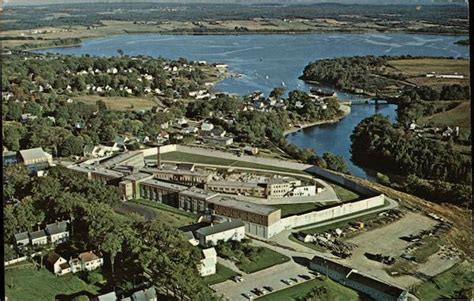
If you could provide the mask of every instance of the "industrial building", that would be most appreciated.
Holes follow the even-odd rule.
[[[346,286],[368,295],[376,301],[406,301],[408,298],[408,292],[403,289],[381,281],[363,274],[349,267],[323,257],[315,256],[310,262],[310,269],[314,270],[329,277],[345,286]]]
[[[245,226],[243,222],[239,220],[233,220],[233,221],[214,224],[201,228],[196,231],[196,236],[199,241],[199,244],[204,247],[210,247],[215,246],[219,244],[219,242],[226,242],[230,240],[235,241],[241,241],[245,236]]]

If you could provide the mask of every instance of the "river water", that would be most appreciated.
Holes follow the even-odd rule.
[[[469,47],[454,44],[454,42],[468,37],[457,36],[401,34],[338,34],[264,35],[204,35],[200,36],[186,35],[134,34],[87,40],[77,47],[57,48],[37,51],[77,55],[86,54],[104,56],[117,55],[117,49],[122,49],[126,55],[146,55],[176,59],[182,57],[192,60],[203,60],[228,64],[230,71],[242,74],[240,78],[228,78],[215,85],[216,90],[245,95],[256,90],[262,90],[267,96],[274,87],[283,86],[289,91],[296,89],[309,90],[310,86],[298,79],[304,68],[309,62],[319,59],[359,55],[397,55],[469,57]],[[361,104],[352,106],[352,112],[339,123],[308,128],[289,135],[288,140],[300,147],[310,147],[320,154],[329,151],[344,157],[352,174],[362,177],[372,179],[372,173],[357,166],[351,162],[350,147],[350,135],[355,126],[363,119],[377,113],[385,114],[395,121],[396,105],[379,105]],[[338,91],[339,98],[347,100],[359,97]]]

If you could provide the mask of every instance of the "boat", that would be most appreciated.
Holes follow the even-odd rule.
[[[311,94],[318,96],[329,97],[333,97],[337,96],[336,92],[332,90],[323,90],[320,88],[316,88],[318,89],[311,88],[313,89],[310,89]]]

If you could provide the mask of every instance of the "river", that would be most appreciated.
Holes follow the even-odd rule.
[[[267,95],[274,87],[283,86],[289,91],[296,89],[309,90],[310,86],[298,79],[304,68],[309,62],[319,59],[359,55],[396,55],[469,57],[469,48],[453,43],[468,37],[460,36],[406,34],[370,34],[322,33],[315,34],[229,35],[204,35],[200,36],[184,35],[132,34],[86,40],[78,47],[56,48],[37,51],[76,55],[85,54],[103,56],[117,55],[117,49],[122,49],[126,55],[146,55],[176,59],[182,57],[192,60],[203,60],[228,64],[230,71],[242,74],[240,78],[227,78],[216,85],[214,89],[232,93],[247,94],[256,90],[261,90]],[[373,179],[373,174],[351,163],[350,146],[350,135],[355,126],[363,119],[377,113],[385,114],[394,120],[396,105],[382,105],[378,106],[361,104],[352,106],[352,113],[336,124],[317,126],[299,131],[288,136],[289,141],[300,147],[310,147],[320,154],[328,151],[341,155],[346,159],[350,172],[361,177]],[[338,92],[339,98],[346,99],[357,97],[346,93]]]

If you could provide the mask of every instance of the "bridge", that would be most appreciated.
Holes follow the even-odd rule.
[[[350,105],[366,104],[375,105],[385,105],[390,103],[386,100],[374,99],[356,99],[358,100],[342,101],[341,100],[341,104]]]

